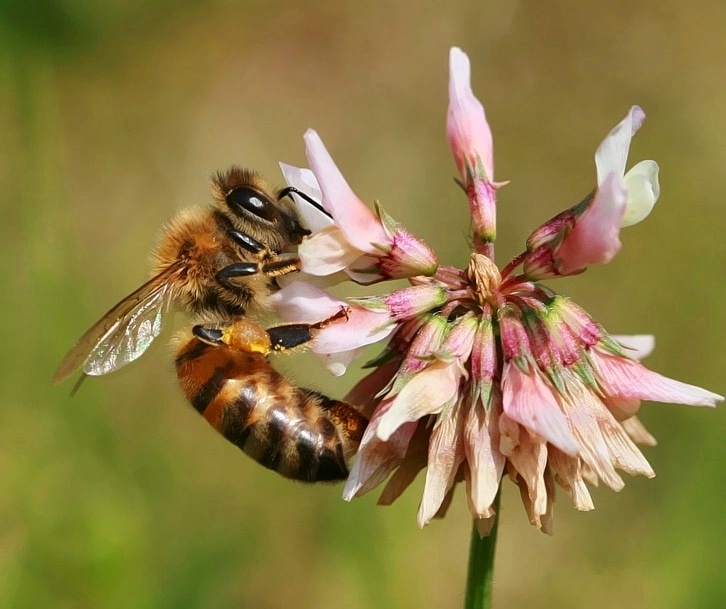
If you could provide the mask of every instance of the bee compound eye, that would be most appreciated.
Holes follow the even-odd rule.
[[[278,214],[275,204],[267,197],[255,189],[245,186],[239,186],[231,190],[226,196],[226,202],[232,210],[239,215],[243,215],[242,211],[253,214],[258,217],[266,221],[271,222],[275,220]]]

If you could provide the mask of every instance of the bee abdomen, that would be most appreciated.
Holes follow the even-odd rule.
[[[182,388],[191,403],[218,432],[260,464],[288,478],[309,482],[343,480],[348,474],[346,459],[356,448],[367,420],[349,405],[329,399],[320,394],[294,386],[271,367],[263,355],[237,351],[217,346],[208,346],[194,338],[177,355],[177,371]]]

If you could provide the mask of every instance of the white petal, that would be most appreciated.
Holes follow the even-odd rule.
[[[654,160],[644,160],[632,167],[624,177],[628,195],[626,209],[621,222],[621,228],[636,224],[646,218],[652,210],[659,197],[660,187],[658,178],[659,166]]]
[[[645,115],[641,108],[633,105],[626,116],[606,137],[597,149],[595,156],[598,186],[602,186],[608,174],[613,173],[621,177],[624,175],[627,158],[632,137],[642,125]]]
[[[394,399],[390,408],[380,419],[378,430],[378,437],[385,442],[404,423],[417,420],[426,415],[439,413],[446,405],[451,404],[455,397],[463,371],[458,361],[445,362],[438,360],[414,376],[403,388]]]
[[[627,355],[635,359],[640,360],[650,355],[653,351],[655,347],[655,339],[653,335],[610,335],[612,339],[618,342],[623,347],[629,351]]]
[[[344,375],[349,365],[363,353],[364,347],[335,353],[318,353],[318,355],[323,361],[329,372],[335,377]]]
[[[322,204],[322,193],[312,170],[295,166],[280,162],[279,165],[287,184],[296,188]],[[311,231],[316,232],[333,224],[333,219],[314,206],[308,201],[292,192],[293,201],[295,202],[298,214],[305,227]]]
[[[329,226],[303,241],[298,248],[298,252],[302,265],[303,272],[318,276],[324,276],[333,274],[346,268],[361,256],[361,252],[351,246],[343,231],[338,226]]]

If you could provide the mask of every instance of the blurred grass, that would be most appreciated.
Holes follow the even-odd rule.
[[[594,148],[632,103],[641,103],[650,117],[633,144],[631,159],[654,157],[661,163],[663,194],[653,217],[623,234],[624,248],[614,263],[553,287],[574,297],[615,333],[655,333],[659,347],[647,363],[659,372],[724,393],[724,237],[726,82],[723,77],[725,7],[719,0],[613,2],[593,7],[571,0],[548,3],[382,3],[271,3],[79,2],[9,0],[0,5],[0,188],[3,217],[0,234],[7,285],[0,295],[5,322],[0,413],[0,607],[114,608],[341,607],[456,607],[462,604],[469,523],[461,493],[446,519],[419,532],[414,523],[420,484],[390,509],[375,508],[373,496],[345,505],[338,487],[302,487],[272,476],[215,436],[180,397],[162,344],[127,371],[86,385],[74,399],[48,381],[63,352],[94,319],[145,277],[145,256],[160,224],[178,207],[207,200],[206,175],[232,163],[255,166],[274,179],[277,160],[304,164],[301,134],[309,125],[318,129],[354,188],[365,200],[380,198],[391,213],[429,241],[448,263],[466,261],[467,210],[451,180],[454,170],[444,138],[448,47],[460,45],[472,56],[474,89],[484,102],[495,133],[497,176],[514,182],[500,193],[499,258],[515,254],[530,229],[591,189]],[[494,599],[499,607],[713,608],[723,606],[723,413],[656,404],[644,406],[642,417],[661,442],[646,454],[659,475],[652,481],[633,479],[620,494],[595,490],[596,511],[583,515],[559,500],[553,539],[529,528],[515,492],[506,484]],[[339,396],[352,381],[330,379],[303,353],[281,363],[294,377],[318,379],[319,388]]]

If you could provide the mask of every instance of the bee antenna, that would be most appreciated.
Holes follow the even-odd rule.
[[[292,186],[289,186],[279,191],[278,196],[278,200],[283,198],[287,196],[290,196],[294,193],[301,197],[327,216],[332,219],[332,215],[323,208],[320,202],[317,201],[308,195],[297,188]]]

